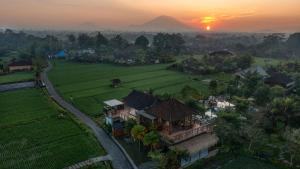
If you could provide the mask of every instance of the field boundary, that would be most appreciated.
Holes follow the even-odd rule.
[[[1,84],[0,87],[0,92],[11,91],[21,89],[29,88],[33,88],[35,86],[34,81],[28,81],[24,82],[19,82],[15,83]]]
[[[91,158],[87,160],[80,162],[65,168],[63,169],[79,169],[83,167],[89,166],[96,163],[104,161],[110,161],[111,159],[112,158],[108,155],[104,156],[101,156],[93,158]]]

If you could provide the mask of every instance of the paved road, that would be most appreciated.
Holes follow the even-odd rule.
[[[0,85],[0,92],[15,90],[20,89],[27,88],[31,88],[35,86],[33,85],[35,85],[33,81],[29,81],[31,82],[21,82],[8,84]]]
[[[55,100],[63,107],[72,113],[85,124],[91,128],[98,140],[111,157],[112,159],[112,164],[114,168],[115,169],[133,169],[129,162],[125,156],[121,151],[119,148],[108,135],[104,132],[102,128],[98,127],[98,125],[91,119],[86,115],[74,107],[74,106],[62,99],[56,91],[47,76],[47,72],[51,70],[52,66],[50,63],[49,66],[42,74],[42,79],[45,83],[45,84],[50,96]]]

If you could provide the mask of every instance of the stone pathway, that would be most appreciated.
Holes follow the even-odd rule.
[[[83,161],[79,163],[73,165],[65,168],[63,169],[79,169],[86,166],[91,166],[89,165],[95,164],[102,161],[107,161],[111,160],[111,157],[108,155],[104,156],[102,156],[89,159],[85,161]]]

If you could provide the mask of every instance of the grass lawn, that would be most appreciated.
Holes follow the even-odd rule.
[[[33,80],[34,78],[34,73],[32,72],[14,72],[16,73],[12,73],[4,75],[0,75],[0,84],[10,83],[17,82],[26,81]]]
[[[49,99],[41,90],[35,89],[27,89],[23,90],[0,93],[0,169],[54,169],[63,168],[87,159],[105,154],[105,152],[99,145],[95,138],[90,133],[88,130],[78,123],[66,112],[51,101]]]
[[[289,60],[279,59],[271,58],[267,58],[255,57],[254,60],[254,65],[264,66],[271,65],[275,66],[281,63],[287,62]]]
[[[120,138],[117,138],[118,141],[126,151],[128,154],[132,159],[135,163],[137,165],[139,165],[143,163],[147,162],[151,160],[148,156],[147,152],[149,151],[146,147],[145,148],[141,142],[141,146],[139,149],[139,145],[138,142],[134,142],[130,143],[125,142],[124,139]]]
[[[204,164],[202,160],[198,161],[192,165],[186,168],[189,169],[281,169],[278,167],[260,160],[244,156],[239,156],[236,158],[232,157],[232,155],[228,154],[224,156],[217,155],[215,158],[213,157],[212,156],[213,159],[207,160],[209,161],[205,163]]]
[[[126,96],[132,89],[147,90],[151,88],[154,89],[154,94],[159,94],[168,93],[176,95],[186,85],[197,88],[203,95],[207,95],[208,84],[201,81],[205,79],[217,79],[224,82],[231,78],[231,75],[221,73],[211,76],[202,76],[190,75],[165,69],[168,65],[163,64],[142,66],[134,66],[130,67],[107,64],[85,64],[62,61],[54,61],[53,63],[54,69],[49,73],[49,77],[60,94],[73,103],[77,107],[89,115],[94,117],[98,115],[99,116],[102,111],[102,102],[106,100],[115,98],[120,99]],[[120,78],[122,82],[121,86],[117,88],[110,87],[111,81],[114,78]]]
[[[91,165],[92,166],[89,166],[81,168],[82,169],[112,169],[112,168],[109,162],[99,162],[99,163]]]

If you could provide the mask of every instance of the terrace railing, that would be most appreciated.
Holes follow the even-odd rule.
[[[190,129],[182,131],[168,135],[169,134],[164,134],[164,137],[174,143],[177,143],[185,140],[192,137],[205,133],[211,132],[212,130],[212,126],[209,124],[205,124],[207,125],[202,125],[195,128]]]

